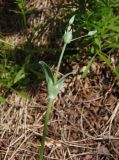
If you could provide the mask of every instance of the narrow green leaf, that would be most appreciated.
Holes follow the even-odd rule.
[[[115,31],[115,32],[119,32],[119,26],[110,26],[109,29]]]
[[[14,79],[14,85],[16,83],[25,77],[25,72],[23,67],[16,75]]]
[[[0,96],[0,103],[6,102],[5,101],[6,99],[2,96]]]
[[[100,39],[96,38],[95,39],[94,41],[95,43],[98,47],[100,50],[101,48],[101,43]]]
[[[53,83],[54,81],[53,75],[50,68],[45,62],[41,61],[39,61],[39,63],[42,67],[45,74],[47,84],[49,81],[49,79],[51,79]]]
[[[112,65],[110,61],[103,53],[99,52],[97,52],[97,53],[104,62],[113,70],[113,69]]]
[[[97,53],[100,57],[107,65],[108,66],[110,67],[114,74],[115,73],[117,75],[119,75],[117,71],[112,65],[110,61],[103,53],[97,52]]]
[[[54,82],[54,78],[50,68],[45,62],[41,61],[38,63],[41,64],[42,67],[45,74],[47,84],[48,90],[48,97],[51,99],[55,99],[57,95],[58,92],[56,87],[55,86]]]
[[[86,68],[81,76],[82,79],[86,77],[91,66],[93,61],[95,58],[95,57],[94,55],[88,63],[86,67]]]
[[[64,81],[69,75],[74,74],[74,72],[71,72],[66,74],[58,80],[57,84],[63,83]]]
[[[74,72],[69,72],[71,73],[68,73],[61,78],[55,83],[52,83],[52,81],[49,81],[48,86],[48,94],[50,99],[55,99],[57,96],[63,84],[65,79],[66,79],[66,77],[72,74],[74,74]]]

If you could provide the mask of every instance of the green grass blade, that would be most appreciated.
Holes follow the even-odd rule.
[[[49,82],[49,78],[53,83],[54,81],[53,75],[50,68],[45,62],[41,61],[39,61],[39,63],[42,67],[45,74],[47,84]]]
[[[114,69],[110,61],[103,53],[99,52],[97,52],[97,53],[104,62],[113,70],[114,70]]]
[[[113,72],[114,73],[118,76],[119,76],[119,74],[116,69],[112,66],[111,62],[103,53],[99,52],[97,54],[99,55],[102,60],[106,63],[109,68],[110,66],[110,68]]]
[[[69,75],[74,74],[74,72],[71,72],[64,75],[64,76],[57,81],[57,84],[63,83],[64,81]]]
[[[88,63],[86,67],[86,68],[81,76],[82,79],[86,77],[90,68],[92,64],[94,59],[95,59],[95,57],[94,55]]]
[[[23,67],[16,75],[15,79],[14,80],[14,84],[21,80],[21,79],[25,78],[25,72]]]
[[[6,99],[2,96],[0,96],[0,103],[4,103]]]

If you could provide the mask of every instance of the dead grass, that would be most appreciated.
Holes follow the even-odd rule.
[[[112,74],[106,66],[102,62],[94,63],[88,77],[84,80],[80,79],[81,66],[82,66],[80,61],[75,63],[70,64],[70,68],[74,69],[77,73],[74,77],[70,77],[64,85],[61,92],[52,109],[51,118],[49,122],[48,131],[46,139],[45,152],[45,160],[111,160],[115,160],[119,159],[119,118],[118,114],[119,106],[119,87],[115,86],[115,81]],[[29,97],[29,99],[25,99],[13,93],[6,98],[6,103],[0,105],[0,160],[39,160],[39,149],[43,126],[44,117],[47,105],[47,95],[46,90],[44,82],[43,84],[39,84],[37,95]],[[28,7],[36,5],[35,6],[37,10],[37,14],[31,14],[29,18],[29,29],[27,33],[24,38],[23,31],[11,35],[6,34],[6,38],[10,41],[17,43],[23,42],[24,43],[23,39],[26,40],[29,33],[30,35],[32,26],[39,24],[39,22],[42,18],[42,23],[46,22],[50,14],[44,11],[52,11],[52,7],[56,7],[54,1],[50,4],[47,0],[42,6],[39,1],[28,1]],[[46,30],[46,35],[44,34],[39,43],[38,32],[35,37],[31,40],[37,45],[45,44],[49,43],[48,42],[47,34],[49,38],[49,30]],[[56,15],[57,11],[58,10],[54,10]],[[51,17],[55,14],[52,12]],[[20,42],[17,40],[21,38]],[[36,19],[34,21],[34,15]],[[65,69],[68,66],[64,66]],[[54,6],[50,5],[53,4]]]
[[[115,159],[119,157],[119,142],[118,144],[119,136],[119,123],[118,112],[119,104],[118,97],[119,99],[118,89],[111,77],[107,78],[102,76],[103,70],[107,71],[107,68],[104,67],[104,63],[96,66],[100,68],[95,72],[92,67],[91,75],[84,80],[79,79],[79,74],[80,68],[77,72],[77,76],[69,78],[63,88],[57,100],[54,104],[51,117],[48,128],[48,132],[46,140],[45,153],[45,160],[51,160],[49,159],[58,160],[91,160],[104,159],[108,160]],[[13,160],[18,159],[35,160],[39,159],[39,150],[41,137],[43,126],[44,115],[46,110],[47,98],[46,90],[43,84],[42,88],[41,85],[38,90],[39,93],[34,97],[30,97],[30,99],[26,100],[14,94],[8,96],[6,103],[0,106],[0,115],[1,119],[0,128],[0,155],[2,160]],[[78,67],[79,63],[75,63],[73,68]],[[104,83],[106,80],[106,84]]]

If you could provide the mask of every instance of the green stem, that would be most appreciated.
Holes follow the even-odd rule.
[[[81,36],[71,40],[71,42],[76,40],[89,36],[87,35],[83,35],[85,36]]]
[[[26,15],[24,9],[23,11],[23,21],[25,28],[27,28]]]
[[[42,138],[41,142],[40,153],[40,160],[43,160],[44,151],[45,145],[45,139],[47,132],[47,128],[50,114],[52,105],[53,104],[53,100],[51,99],[49,99],[46,113],[45,118],[44,126]]]
[[[23,24],[22,23],[23,26],[23,27],[27,28],[26,15],[24,5],[22,3],[22,8],[20,8],[21,12],[21,15],[23,19],[22,18],[22,22]]]
[[[64,52],[66,48],[67,44],[65,43],[62,49],[62,50],[58,63],[56,70],[55,77],[55,81],[56,83],[57,79],[58,74],[61,64],[64,53]]]

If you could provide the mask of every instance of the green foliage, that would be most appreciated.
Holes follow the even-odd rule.
[[[20,10],[15,10],[14,12],[20,15],[21,15],[22,19],[22,23],[25,28],[27,26],[26,15],[28,11],[25,6],[25,1],[27,0],[15,0],[15,2],[18,6],[18,9]]]
[[[72,73],[74,72],[68,73],[59,79],[60,80],[55,81],[55,74],[54,76],[50,68],[45,62],[41,61],[38,63],[41,64],[45,74],[47,84],[48,88],[48,96],[49,98],[54,100],[57,96],[64,82],[64,81],[68,75],[69,76],[70,74],[74,74]]]
[[[64,75],[64,76],[59,79],[57,78],[58,74],[61,64],[62,60],[67,44],[69,44],[71,42],[72,38],[72,29],[71,25],[73,24],[75,16],[74,16],[70,18],[68,27],[67,28],[63,37],[64,45],[62,49],[62,50],[58,63],[56,70],[57,71],[53,74],[50,68],[45,62],[41,61],[38,63],[41,64],[45,74],[47,84],[48,88],[47,86],[48,94],[48,101],[49,99],[48,104],[47,111],[45,116],[45,120],[42,139],[40,150],[40,160],[43,160],[44,149],[46,133],[47,131],[47,127],[49,119],[49,116],[51,111],[51,107],[53,103],[53,102],[56,98],[67,76],[68,76],[73,73],[72,72]]]
[[[24,78],[26,78],[25,70],[23,69],[25,69],[23,65],[22,68],[20,65],[16,64],[12,61],[13,62],[8,61],[8,59],[1,59],[0,57],[0,60],[3,60],[1,64],[0,65],[0,89],[4,90],[0,93],[0,94],[5,95],[5,92],[9,90],[12,91],[25,98],[29,96],[27,96],[25,95],[25,91],[17,91],[15,88],[14,90],[14,86],[19,84]],[[5,99],[2,95],[0,98],[0,102],[4,102],[5,100]]]
[[[5,95],[8,91],[12,91],[23,97],[27,97],[24,91],[26,90],[28,85],[31,84],[37,83],[38,79],[42,78],[42,73],[39,77],[39,69],[38,62],[37,60],[33,61],[32,58],[33,58],[32,51],[30,47],[28,48],[26,50],[22,50],[18,48],[14,45],[9,42],[5,42],[7,41],[3,38],[5,37],[1,37],[0,42],[0,87],[1,91],[0,93],[1,97]]]
[[[119,70],[118,66],[119,68],[119,63],[117,63],[117,67],[114,68],[112,65],[111,61],[103,54],[105,53],[98,52],[97,54],[99,55],[102,60],[106,63],[109,68],[110,66],[110,70],[111,69],[113,73],[115,73],[117,81],[117,85],[119,85]]]
[[[5,98],[2,96],[0,96],[0,103],[1,103],[5,102]]]
[[[54,74],[52,72],[50,68],[45,62],[41,61],[39,63],[42,67],[45,74],[47,86],[48,94],[48,106],[45,118],[44,128],[43,133],[41,145],[40,152],[40,160],[43,160],[44,146],[45,142],[45,138],[47,130],[47,126],[49,119],[49,115],[51,111],[51,106],[53,102],[56,98],[66,78],[71,74],[73,74],[73,72],[68,73],[63,76],[59,79],[58,78],[58,72],[59,72],[62,60],[67,44],[68,44],[77,39],[71,39],[73,38],[72,31],[72,25],[74,21],[75,17],[74,14],[70,19],[68,25],[68,26],[65,31],[63,38],[64,45],[61,52],[56,70]],[[88,65],[82,76],[82,77],[86,76],[87,72],[90,67],[95,56],[94,56]],[[89,31],[89,33],[83,37],[87,36],[91,36],[95,35],[97,31]],[[79,36],[78,39],[80,38]]]
[[[4,58],[0,65],[0,83],[4,85],[5,87],[10,88],[18,82],[23,78],[25,77],[25,75],[24,68],[20,67],[19,65],[15,64],[12,62],[8,62],[8,59],[5,58],[5,60]]]
[[[75,0],[71,3],[63,6],[62,5],[61,14],[65,15],[66,19],[70,18],[68,17],[75,14],[76,15],[75,20],[76,18],[74,27],[76,28],[75,33],[74,33],[76,37],[78,37],[83,34],[87,33],[87,32],[96,30],[97,32],[93,37],[93,38],[86,36],[85,40],[81,41],[80,44],[85,47],[91,43],[90,47],[87,47],[87,52],[91,54],[91,55],[96,54],[109,66],[114,73],[118,76],[118,72],[116,72],[111,63],[108,57],[108,55],[112,53],[115,49],[119,49],[119,11],[117,7],[119,6],[119,1],[117,0]]]
[[[81,76],[82,79],[86,77],[91,66],[95,58],[95,54],[88,63],[85,70],[84,71]]]

